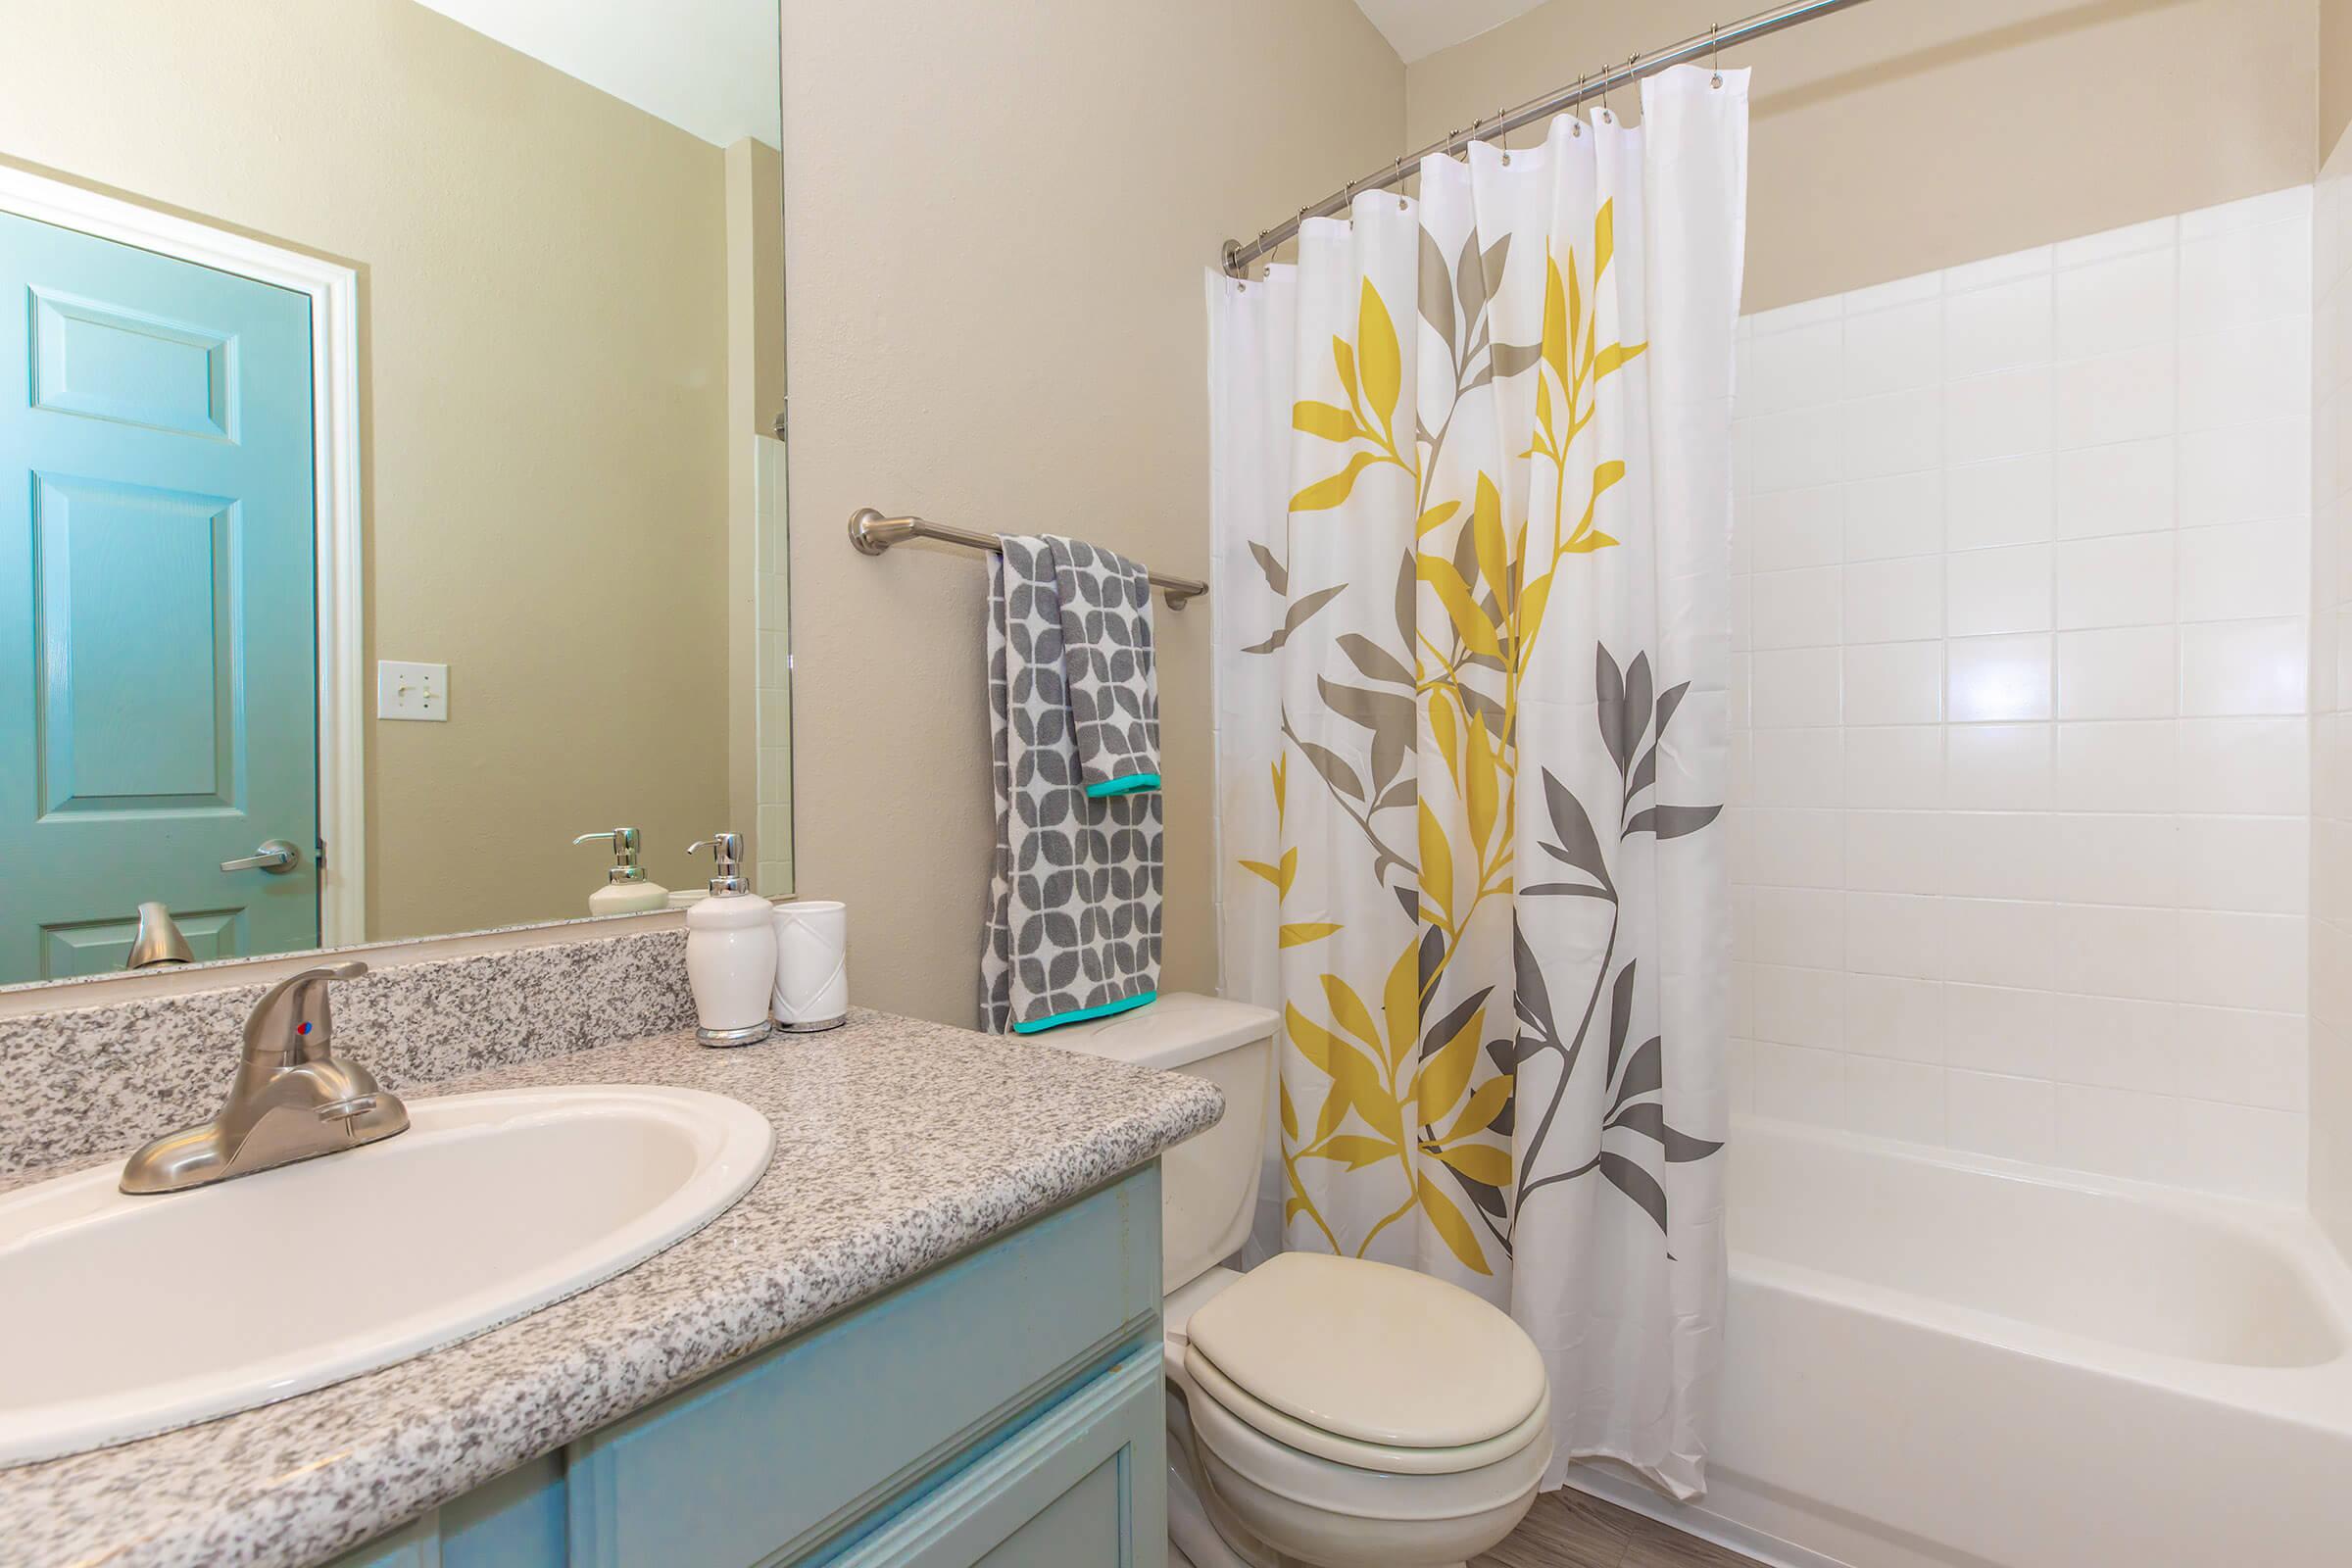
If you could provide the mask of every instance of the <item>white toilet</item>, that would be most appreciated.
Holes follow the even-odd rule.
[[[1277,1017],[1262,1007],[1176,993],[1133,1013],[1053,1031],[1045,1044],[1208,1079],[1225,1094],[1224,1119],[1163,1156],[1164,1357],[1168,1384],[1170,1564],[1181,1568],[1450,1568],[1501,1542],[1527,1512],[1551,1454],[1547,1383],[1537,1347],[1506,1314],[1449,1283],[1380,1263],[1302,1252],[1281,1254],[1244,1275],[1219,1265],[1248,1236],[1259,1186]]]

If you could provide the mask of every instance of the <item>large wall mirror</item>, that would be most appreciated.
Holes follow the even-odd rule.
[[[117,971],[133,959],[142,905],[163,905],[197,961],[588,916],[703,886],[711,864],[687,847],[722,828],[743,833],[760,892],[790,891],[792,861],[783,524],[783,278],[776,9],[772,1],[472,0],[88,0],[9,7],[0,91],[0,986]],[[615,868],[614,831],[632,830],[635,878]]]

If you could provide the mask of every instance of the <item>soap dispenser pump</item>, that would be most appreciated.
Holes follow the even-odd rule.
[[[636,827],[623,827],[579,835],[571,842],[576,846],[600,839],[611,842],[615,861],[607,871],[607,884],[589,897],[589,911],[592,916],[659,910],[667,907],[668,890],[651,880],[639,862],[640,835]]]
[[[770,903],[752,894],[741,870],[743,846],[740,834],[722,831],[690,847],[689,855],[711,849],[718,873],[709,880],[710,896],[687,907],[686,966],[698,1015],[697,1040],[707,1047],[732,1047],[754,1044],[770,1036],[769,1004],[778,964]]]

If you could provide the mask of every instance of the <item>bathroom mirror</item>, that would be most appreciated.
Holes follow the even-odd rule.
[[[588,916],[592,896],[656,906],[712,874],[687,845],[724,828],[743,833],[760,892],[788,892],[792,877],[783,526],[783,282],[776,10],[772,0],[96,0],[9,7],[0,72],[0,985],[116,972],[132,957],[142,904],[163,904],[197,961]],[[634,828],[639,875],[612,879],[613,843],[575,836]],[[167,932],[137,956],[174,957]]]

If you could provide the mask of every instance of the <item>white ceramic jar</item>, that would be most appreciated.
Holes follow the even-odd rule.
[[[771,918],[778,959],[771,1010],[778,1026],[788,1032],[815,1032],[834,1028],[845,1022],[849,1002],[846,965],[846,906],[838,901],[795,900],[774,906]]]

